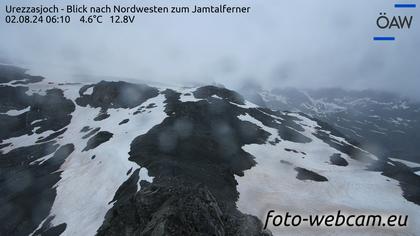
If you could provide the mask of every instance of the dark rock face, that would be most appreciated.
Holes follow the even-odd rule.
[[[126,119],[122,120],[119,124],[120,125],[127,123],[129,120],[130,119]]]
[[[36,143],[40,143],[49,141],[54,139],[65,133],[65,131],[68,129],[66,128],[65,128],[61,130],[51,134],[48,136],[44,138],[37,140]]]
[[[241,95],[233,91],[223,88],[221,88],[213,86],[206,86],[199,88],[193,93],[195,97],[201,99],[205,98],[209,98],[213,95],[216,95],[231,102],[238,104],[244,105],[245,101]]]
[[[24,93],[28,88],[5,86],[0,86],[0,93],[5,94],[5,96],[0,98],[0,112],[5,112],[12,109],[20,110],[29,106],[30,110],[17,116],[11,116],[3,114],[0,114],[0,128],[3,132],[0,132],[0,141],[7,138],[20,136],[26,134],[41,133],[47,130],[57,131],[63,128],[69,124],[71,119],[71,113],[74,111],[75,107],[72,101],[64,98],[62,90],[58,89],[53,89],[47,90],[45,96],[36,94],[30,96]],[[37,127],[36,131],[33,130]]]
[[[331,164],[339,166],[348,166],[348,162],[343,158],[342,158],[340,154],[333,154],[330,158],[330,160]]]
[[[82,137],[82,139],[85,139],[90,137],[99,131],[101,129],[98,127],[93,129],[92,130],[91,128],[89,132]]]
[[[0,91],[2,95],[1,97],[0,95],[0,112],[4,113],[8,111],[9,110],[21,110],[25,108],[29,105],[31,99],[25,92],[29,89],[26,87],[15,87],[4,85],[0,85]]]
[[[284,148],[284,150],[288,152],[299,153],[297,150],[292,149],[288,148]]]
[[[220,206],[216,199],[206,186],[187,181],[181,178],[162,178],[156,181],[151,184],[143,181],[140,192],[135,193],[137,186],[134,176],[139,175],[136,170],[125,184],[127,189],[131,189],[133,195],[121,194],[113,208],[107,215],[105,222],[98,231],[98,235],[187,235],[271,235],[267,232],[263,232],[261,223],[254,217],[248,215],[244,215],[237,211],[234,211],[230,214],[226,214]],[[131,196],[125,200],[124,196]]]
[[[100,121],[106,119],[110,116],[106,111],[107,110],[101,110],[98,115],[94,118],[94,121]]]
[[[85,106],[89,105],[93,107],[101,107],[105,111],[109,108],[132,108],[137,106],[141,104],[145,101],[149,99],[157,96],[159,92],[156,88],[150,87],[146,85],[141,85],[133,84],[125,82],[110,82],[102,81],[96,84],[83,86],[79,91],[80,97],[76,99],[76,103],[81,106]],[[84,94],[89,87],[93,87],[93,92],[89,95]]]
[[[322,182],[327,181],[329,180],[325,177],[316,173],[316,172],[311,171],[304,168],[298,167],[295,168],[295,169],[298,173],[296,177],[297,179],[302,180],[312,180],[318,182]]]
[[[270,134],[249,122],[242,121],[237,118],[244,110],[230,104],[228,100],[210,99],[192,103],[183,103],[179,101],[179,94],[171,90],[165,90],[166,106],[165,111],[169,117],[143,135],[136,138],[131,144],[130,159],[148,169],[149,175],[154,176],[154,180],[152,184],[143,183],[141,190],[134,194],[124,194],[124,198],[116,197],[115,205],[108,213],[105,221],[99,232],[100,235],[134,234],[145,235],[264,235],[261,223],[253,217],[244,215],[237,210],[235,203],[238,198],[234,174],[243,175],[243,171],[252,167],[256,163],[251,155],[242,150],[242,146],[249,143],[264,143]],[[211,94],[213,90],[207,91],[201,87],[200,93]],[[135,192],[131,190],[125,192]]]
[[[51,221],[55,218],[53,216],[49,216],[42,225],[40,229],[36,230],[33,234],[35,236],[55,236],[60,235],[64,232],[66,228],[66,224],[65,223],[54,226],[51,225]]]
[[[48,129],[57,131],[65,127],[70,122],[71,116],[70,114],[74,111],[75,107],[72,101],[64,98],[63,93],[60,89],[51,89],[46,91],[46,95],[32,94],[34,95],[27,95],[28,88],[21,86],[14,87],[6,85],[0,85],[0,110],[1,113],[11,110],[21,110],[30,107],[30,110],[17,116],[10,116],[0,113],[0,137],[0,141],[5,138],[15,137],[26,134],[31,135],[35,127],[39,127],[35,132],[40,133]],[[43,79],[42,77],[27,75],[24,70],[16,67],[0,65],[0,83],[7,83],[11,81],[19,81],[23,84],[31,82],[37,82]],[[33,124],[35,120],[41,120]]]
[[[87,151],[95,148],[112,138],[113,134],[109,132],[105,131],[101,131],[89,139],[87,143],[85,149],[84,147],[83,151]]]
[[[40,76],[34,76],[26,74],[26,70],[21,68],[12,66],[4,65],[0,65],[0,84],[8,83],[12,81],[15,81],[11,84],[26,84],[39,82],[43,80],[44,78]]]
[[[92,129],[88,126],[84,126],[80,131],[80,132],[84,133]]]
[[[48,89],[45,95],[35,94],[29,95],[25,93],[29,90],[24,85],[41,81],[42,77],[25,74],[25,70],[10,66],[0,66],[0,112],[4,113],[10,110],[17,110],[28,109],[15,116],[0,113],[0,149],[11,146],[13,144],[2,142],[7,139],[24,135],[39,134],[47,130],[55,132],[45,137],[41,137],[31,145],[13,149],[6,153],[0,150],[0,222],[0,235],[29,235],[48,215],[56,195],[56,191],[53,186],[59,181],[61,172],[58,171],[63,162],[74,150],[74,144],[58,145],[55,139],[64,134],[71,119],[71,114],[75,108],[73,102],[65,98],[61,89]],[[64,231],[62,227],[49,229],[43,228],[39,230],[39,234],[48,235]],[[9,83],[22,85],[15,87],[1,84]],[[52,157],[44,161],[40,159],[52,154]]]
[[[48,215],[51,207],[56,195],[56,190],[52,187],[59,181],[61,172],[57,171],[67,157],[73,152],[74,148],[73,144],[68,144],[59,148],[53,141],[51,142],[15,149],[6,154],[0,154],[0,194],[0,232],[5,235],[29,235]],[[42,163],[36,163],[38,158],[54,153],[54,156]],[[31,164],[34,160],[35,164]]]

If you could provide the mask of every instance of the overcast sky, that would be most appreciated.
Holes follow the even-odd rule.
[[[337,86],[354,89],[377,89],[394,91],[409,96],[420,98],[420,50],[419,9],[392,9],[395,1],[373,0],[289,0],[243,1],[239,0],[207,1],[174,0],[162,1],[156,0],[118,1],[121,6],[135,3],[142,5],[196,4],[201,5],[224,3],[232,5],[252,6],[251,13],[238,15],[136,15],[136,24],[128,25],[79,25],[77,15],[72,15],[73,24],[41,25],[8,25],[4,23],[6,4],[18,5],[30,1],[2,0],[0,31],[1,38],[0,51],[0,60],[24,66],[52,80],[73,80],[83,75],[92,75],[99,79],[106,75],[170,83],[221,83],[236,89],[243,81],[254,80],[266,88],[290,86],[312,88]],[[381,31],[376,28],[376,19],[383,10],[388,16],[401,15],[414,16],[411,30]],[[373,42],[372,36],[397,36],[396,42]],[[51,1],[34,1],[29,4],[43,3],[51,5]],[[83,1],[74,0],[60,2],[72,4]],[[94,6],[93,1],[84,2]],[[106,1],[96,1],[103,5]]]

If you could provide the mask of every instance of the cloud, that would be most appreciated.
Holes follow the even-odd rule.
[[[53,80],[64,80],[75,79],[74,75],[95,75],[98,80],[102,76],[115,76],[169,83],[221,83],[233,88],[238,87],[243,81],[252,79],[265,87],[293,86],[314,88],[335,86],[354,89],[377,89],[393,91],[410,96],[420,96],[417,91],[420,86],[420,44],[420,32],[416,23],[420,16],[417,9],[392,9],[392,2],[377,0],[368,1],[362,0],[343,1],[323,0],[289,1],[268,0],[264,1],[237,0],[233,1],[194,1],[201,5],[215,4],[246,5],[253,6],[250,14],[236,15],[136,15],[136,24],[118,25],[105,24],[99,25],[84,25],[78,22],[78,15],[72,15],[72,24],[30,25],[2,24],[0,31],[2,38],[0,49],[0,59],[12,61],[25,66]],[[390,15],[414,15],[412,30],[381,31],[376,28],[376,19],[383,10]],[[170,5],[173,1],[148,1],[108,1],[107,4]],[[396,35],[397,42],[372,42],[374,35]],[[28,5],[27,1],[15,1],[7,0],[2,2],[3,8],[5,4]],[[192,5],[192,1],[178,0],[177,5]],[[105,1],[97,1],[88,5],[104,5]],[[85,1],[65,1],[74,5]],[[37,3],[52,4],[47,1],[37,1]]]

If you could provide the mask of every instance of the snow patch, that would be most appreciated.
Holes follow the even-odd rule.
[[[10,110],[5,113],[0,113],[3,114],[11,116],[18,116],[24,113],[29,111],[30,110],[30,106],[29,106],[25,108],[20,110]]]

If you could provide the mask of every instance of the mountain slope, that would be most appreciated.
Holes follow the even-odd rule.
[[[327,122],[346,136],[359,142],[366,149],[381,157],[391,157],[408,160],[419,163],[420,159],[417,142],[420,138],[420,104],[390,93],[374,91],[349,91],[337,88],[313,90],[285,89],[272,89],[271,91],[245,86],[242,91],[246,97],[258,105],[277,110],[285,110],[305,113],[317,119]]]
[[[420,199],[418,165],[394,160],[380,160],[362,149],[325,123],[317,121],[301,113],[277,112],[251,104],[236,92],[223,88],[208,86],[197,88],[166,88],[120,82],[101,82],[94,84],[57,84],[33,79],[22,70],[6,66],[0,66],[0,91],[9,95],[2,97],[0,105],[0,119],[2,126],[0,134],[0,220],[5,223],[0,225],[0,233],[7,235],[252,235],[271,235],[269,231],[262,230],[262,221],[265,213],[270,209],[312,213],[338,209],[350,211],[367,211],[398,214],[409,214],[411,218],[418,219]],[[413,225],[406,229],[406,235],[413,235],[419,230]],[[289,233],[296,234],[313,233],[303,228]]]

